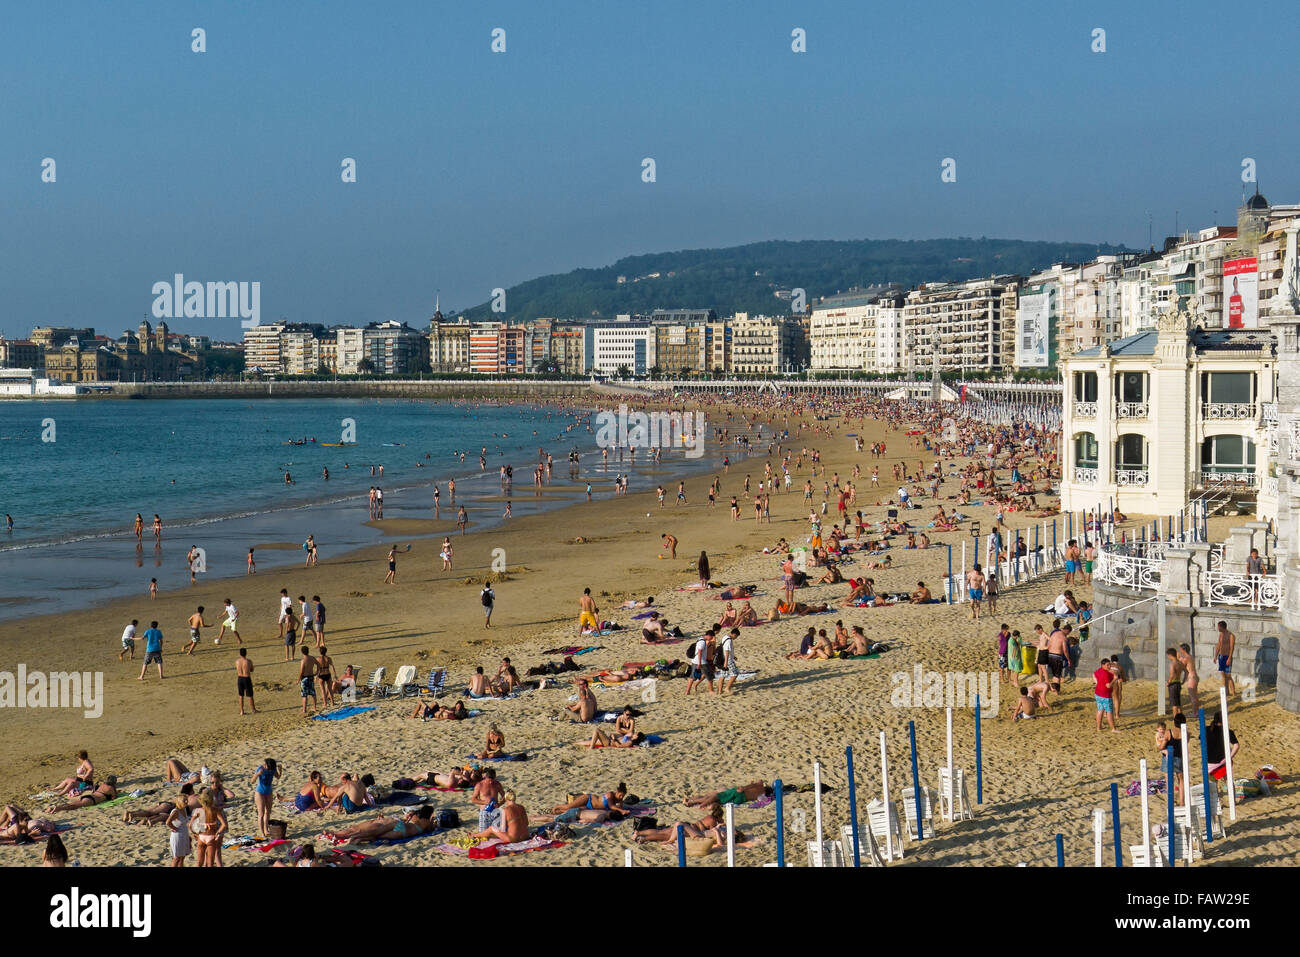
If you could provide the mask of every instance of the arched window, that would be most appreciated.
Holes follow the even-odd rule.
[[[1097,469],[1099,461],[1099,445],[1095,435],[1089,432],[1084,432],[1077,435],[1074,442],[1074,463],[1075,467]]]

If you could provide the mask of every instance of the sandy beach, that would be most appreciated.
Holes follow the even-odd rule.
[[[671,623],[697,636],[724,607],[707,593],[679,590],[696,580],[695,557],[707,549],[715,580],[758,585],[754,607],[765,613],[781,595],[778,558],[760,551],[782,537],[797,545],[807,538],[806,459],[790,492],[771,496],[771,523],[757,526],[743,496],[740,521],[732,521],[727,500],[763,473],[764,455],[739,460],[733,448],[709,449],[733,457],[715,508],[708,507],[706,477],[687,479],[688,506],[676,507],[672,462],[663,465],[667,507],[660,509],[646,478],[623,497],[598,483],[591,503],[575,488],[573,505],[460,537],[444,491],[442,519],[377,523],[389,538],[382,546],[332,556],[327,531],[316,532],[324,556],[318,566],[223,580],[71,613],[0,624],[9,659],[43,671],[103,670],[103,717],[53,709],[0,711],[2,795],[33,812],[44,802],[33,797],[71,772],[77,749],[88,749],[100,777],[115,772],[123,793],[140,787],[149,795],[120,805],[51,815],[77,827],[63,835],[71,854],[87,865],[164,864],[168,858],[166,828],[125,825],[122,812],[175,794],[160,781],[167,757],[220,769],[237,797],[228,810],[232,835],[253,834],[255,819],[248,780],[264,757],[275,757],[284,771],[278,790],[290,799],[314,768],[332,783],[341,772],[373,773],[379,782],[464,765],[493,722],[529,761],[498,764],[498,776],[530,811],[548,810],[570,791],[606,791],[622,781],[653,804],[660,823],[698,819],[681,798],[761,779],[808,785],[813,760],[822,760],[827,831],[848,821],[844,746],[855,748],[859,812],[881,789],[879,733],[887,732],[893,798],[910,782],[908,723],[914,721],[922,783],[935,789],[946,746],[944,708],[895,706],[899,672],[997,672],[994,642],[1000,621],[1028,636],[1062,586],[1060,572],[1004,591],[996,614],[972,624],[968,604],[850,608],[743,629],[735,650],[742,668],[758,672],[727,695],[685,694],[685,680],[660,681],[651,703],[633,689],[596,689],[602,710],[630,703],[644,710],[637,729],[665,738],[653,748],[589,750],[575,745],[591,731],[560,716],[574,689],[572,680],[510,700],[476,702],[484,715],[460,722],[412,720],[412,699],[358,702],[377,709],[339,722],[303,720],[294,663],[285,663],[277,623],[279,589],[324,599],[330,614],[325,644],[338,667],[386,668],[390,681],[402,664],[448,667],[448,704],[479,664],[491,675],[505,654],[523,671],[562,656],[542,652],[558,646],[603,646],[576,659],[584,675],[632,661],[686,658],[690,643],[646,646],[622,601],[649,595]],[[984,800],[972,820],[938,827],[937,835],[907,846],[904,865],[1043,865],[1055,862],[1054,834],[1064,833],[1067,864],[1092,865],[1092,808],[1109,807],[1109,783],[1119,782],[1126,843],[1140,843],[1139,798],[1122,796],[1144,756],[1157,777],[1154,685],[1126,683],[1118,734],[1094,731],[1092,680],[1081,673],[1047,716],[1013,724],[1014,688],[1000,685],[998,714],[982,721]],[[835,419],[799,433],[782,418],[774,424],[792,431],[786,448],[819,448],[828,473],[846,480],[859,464],[858,504],[869,522],[883,518],[894,486],[885,478],[894,462],[922,457],[881,422]],[[1242,802],[1225,841],[1213,842],[1205,864],[1300,864],[1300,818],[1285,786],[1280,795]],[[1273,763],[1287,777],[1300,763],[1300,718],[1276,707],[1270,691],[1232,708],[1232,725],[1242,743],[1236,775]],[[577,837],[563,847],[501,859],[481,866],[618,865],[632,841],[632,824],[577,826]],[[233,671],[238,644],[207,629],[194,656],[183,656],[185,621],[199,604],[215,626],[227,596],[240,608],[242,639],[254,664],[259,715],[239,716]],[[932,533],[929,550],[892,549],[893,568],[871,572],[881,592],[911,591],[921,579],[940,595],[950,546],[971,541],[967,528]],[[809,624],[832,632],[837,618],[893,648],[876,660],[788,661]],[[141,682],[142,641],[133,661],[117,662],[121,629],[131,619],[158,620],[165,636],[165,681],[151,667]],[[774,859],[774,809],[740,807],[735,821],[754,844],[738,850],[738,863],[755,866]],[[357,848],[389,865],[475,864],[437,849],[441,838],[428,836],[397,847]],[[603,617],[630,626],[589,642],[577,634],[578,599],[589,586]],[[787,794],[787,858],[802,865],[807,834],[791,829],[798,810],[812,828],[813,795]],[[356,820],[310,812],[285,818],[293,844]],[[966,768],[974,801],[974,718],[966,709],[956,714],[956,765]],[[477,594],[496,557],[508,569],[494,576],[497,606],[487,630]],[[477,815],[466,794],[429,791],[434,807],[454,807],[469,826]],[[849,589],[840,583],[800,589],[799,601],[836,603]],[[649,845],[635,850],[638,864],[675,864],[673,850]],[[259,865],[277,854],[231,848],[225,865]],[[38,864],[40,844],[3,850],[5,864]],[[855,451],[850,431],[890,446],[884,460]],[[454,538],[455,568],[439,571],[438,542],[443,533]],[[396,585],[383,584],[387,543],[399,550]],[[924,496],[908,519],[923,527],[937,504]],[[1202,695],[1208,710],[1217,707],[1218,680],[1206,675]],[[993,523],[993,508],[963,507],[987,531]],[[676,560],[663,556],[662,532],[679,538]],[[1152,820],[1164,820],[1164,797],[1152,798]],[[520,474],[515,502],[535,492]],[[1215,519],[1215,536],[1242,520]],[[870,487],[871,466],[880,465],[881,489]],[[696,863],[724,865],[726,854],[716,853]],[[1008,515],[1012,528],[1042,522]],[[713,407],[709,426],[724,424]]]

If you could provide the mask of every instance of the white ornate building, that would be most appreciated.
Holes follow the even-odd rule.
[[[1124,513],[1163,516],[1183,515],[1191,500],[1204,496],[1257,498],[1260,519],[1276,516],[1277,476],[1272,464],[1276,454],[1278,412],[1276,398],[1278,363],[1276,337],[1270,330],[1206,330],[1199,327],[1200,315],[1192,298],[1189,308],[1170,308],[1158,317],[1157,328],[1079,352],[1064,361],[1062,507],[1071,512],[1113,505]]]

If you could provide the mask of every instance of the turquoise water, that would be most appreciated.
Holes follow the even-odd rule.
[[[384,519],[433,519],[432,483],[440,484],[443,523],[456,520],[446,480],[457,479],[457,503],[466,505],[471,535],[502,523],[500,466],[513,466],[512,511],[516,518],[583,500],[588,480],[599,498],[611,494],[615,474],[628,474],[632,491],[646,490],[672,472],[715,471],[722,456],[718,449],[695,461],[676,451],[657,464],[640,455],[634,466],[613,454],[603,463],[586,412],[518,404],[501,405],[389,399],[278,399],[19,402],[0,402],[0,512],[13,515],[13,531],[0,530],[0,620],[88,607],[108,599],[147,594],[151,577],[162,591],[189,587],[188,552],[192,545],[205,552],[204,580],[243,575],[249,546],[316,539],[322,559],[393,538],[367,524],[369,487],[384,488]],[[258,572],[304,561],[302,550],[263,547],[256,552]],[[549,494],[541,496],[531,482],[540,447],[555,458]],[[580,472],[572,477],[566,458],[572,449],[581,452]],[[144,541],[137,545],[133,529],[136,512],[144,518]],[[151,530],[154,512],[163,520],[162,541],[156,544]],[[325,447],[344,438],[356,440],[348,447]],[[478,455],[485,446],[488,466],[481,472]],[[733,462],[745,457],[731,448]],[[306,438],[316,443],[284,444]]]
[[[400,400],[278,399],[273,401],[195,400],[0,402],[0,512],[13,515],[14,529],[0,540],[0,550],[103,536],[132,534],[135,513],[143,514],[150,544],[153,513],[161,515],[164,529],[355,496],[367,496],[371,484],[390,490],[452,478],[479,474],[479,449],[487,445],[492,484],[502,463],[524,470],[515,485],[529,485],[539,445],[557,457],[560,472],[568,449],[593,442],[585,426],[566,432],[575,415],[532,406],[494,406]],[[345,419],[354,425],[356,446],[338,448],[320,445],[344,439]],[[299,446],[282,443],[314,436],[318,443]],[[384,465],[384,477],[370,475],[370,465]],[[465,465],[452,453],[466,450]],[[297,484],[284,484],[285,469]]]

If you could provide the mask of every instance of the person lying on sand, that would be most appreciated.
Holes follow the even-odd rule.
[[[462,720],[469,717],[469,712],[462,700],[457,700],[455,707],[445,707],[436,702],[418,703],[411,717],[441,720]]]
[[[741,786],[720,791],[688,797],[683,801],[685,805],[695,807],[708,807],[715,804],[744,804],[751,803],[762,796],[773,796],[773,789],[760,779]]]
[[[123,816],[123,821],[129,824],[143,823],[149,826],[166,822],[172,811],[178,806],[177,801],[183,797],[185,803],[185,807],[188,812],[192,812],[200,806],[200,797],[194,793],[193,785],[188,783],[183,785],[177,799],[168,800],[147,808],[126,811]]]
[[[579,746],[595,748],[603,747],[630,748],[639,745],[645,736],[636,732],[635,719],[631,705],[625,707],[616,719],[614,733],[611,735],[598,728],[594,729],[590,740],[585,742],[578,742]]]
[[[530,822],[537,824],[556,822],[571,824],[582,824],[603,823],[607,821],[618,821],[627,816],[624,812],[613,810],[607,811],[602,809],[594,810],[573,808],[557,814],[530,815]]]
[[[649,596],[642,600],[629,600],[624,602],[620,607],[623,609],[643,609],[651,606],[654,602],[654,596]]]
[[[826,603],[811,605],[796,601],[790,605],[780,600],[768,615],[768,621],[779,621],[783,615],[790,616],[800,616],[817,613],[822,613],[830,609]]]
[[[492,838],[508,843],[516,843],[529,839],[528,816],[525,808],[516,802],[516,794],[512,791],[507,791],[504,796],[504,802],[501,808],[503,827],[492,826],[483,831],[475,833],[473,837]]]
[[[199,772],[190,771],[179,759],[171,758],[166,763],[164,780],[169,783],[199,783],[201,776]]]
[[[624,811],[623,802],[629,793],[625,783],[620,782],[618,786],[614,791],[601,794],[586,793],[570,794],[564,804],[558,805],[553,809],[553,813],[560,814],[570,809],[585,809],[592,810],[599,809]]]
[[[45,809],[47,813],[52,813],[83,808],[100,804],[118,797],[116,786],[116,777],[110,775],[107,779],[92,790],[84,792],[78,797],[69,799],[67,803],[51,805]]]
[[[718,598],[728,600],[739,600],[751,597],[755,590],[755,586],[746,584],[742,585],[734,585],[726,587],[719,592]]]
[[[13,840],[18,844],[31,844],[34,838],[56,833],[58,828],[55,822],[42,818],[33,818],[29,813],[16,805],[8,804],[0,812],[0,837]]]
[[[862,567],[869,570],[876,569],[887,569],[892,567],[892,555],[886,555],[883,559],[864,562]]]
[[[348,842],[357,843],[367,843],[379,840],[398,840],[428,833],[436,828],[436,824],[432,817],[434,810],[430,805],[405,812],[400,819],[384,815],[373,820],[331,832],[322,832],[322,837],[331,843],[340,844]]]
[[[727,842],[726,829],[720,806],[714,805],[706,816],[694,823],[678,821],[665,828],[644,829],[634,834],[634,840],[639,843],[651,842],[662,843],[670,843],[677,841],[677,827],[681,827],[685,837],[696,838],[712,838],[715,847],[725,847]],[[749,841],[748,837],[737,831],[734,836],[735,843],[739,844]]]
[[[411,779],[429,786],[457,790],[468,789],[477,785],[485,777],[485,771],[476,767],[474,768],[454,768],[448,772],[427,771],[410,775]]]

